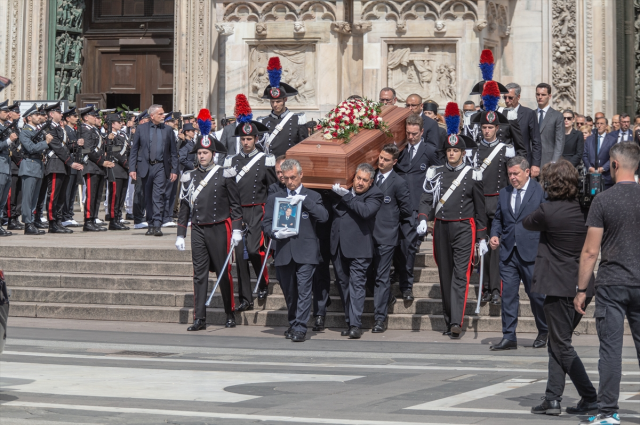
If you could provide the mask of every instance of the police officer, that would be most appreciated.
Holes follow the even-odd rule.
[[[54,137],[49,144],[49,150],[44,153],[47,160],[45,166],[45,171],[47,190],[48,194],[46,200],[47,218],[49,222],[49,233],[74,233],[71,229],[66,228],[62,225],[63,217],[63,210],[66,199],[66,191],[68,188],[69,174],[69,170],[73,169],[77,171],[82,171],[83,165],[79,163],[75,162],[68,148],[66,135],[61,124],[62,114],[60,102],[46,107],[45,108],[51,121],[51,126],[47,133]]]
[[[250,279],[249,262],[251,263],[257,276],[267,255],[262,228],[262,221],[265,213],[264,206],[267,200],[269,186],[276,181],[274,156],[259,151],[255,146],[259,135],[267,131],[266,127],[259,122],[245,119],[246,115],[242,115],[234,135],[240,138],[241,152],[225,159],[224,164],[229,167],[235,167],[238,174],[235,178],[237,183],[242,205],[242,215],[246,231],[244,244],[236,245],[236,259],[238,270],[239,285],[238,292],[240,304],[235,311],[253,310],[252,288]],[[258,289],[258,298],[262,300],[267,297],[268,275],[265,267]],[[248,258],[243,257],[246,248]]]
[[[47,186],[45,176],[43,176],[43,180],[39,190],[34,217],[34,224],[37,229],[47,229],[49,223],[43,216],[43,208],[45,204],[45,198],[47,194]],[[38,132],[49,120],[45,108],[46,104],[42,103],[37,109],[37,113],[41,116],[40,123],[36,128]],[[48,159],[47,155],[43,155],[43,165],[46,165]],[[48,133],[51,130],[47,130]]]
[[[265,89],[262,98],[269,99],[272,110],[268,116],[261,119],[261,121],[268,129],[269,133],[264,142],[265,152],[270,153],[277,157],[285,154],[287,150],[301,141],[308,137],[308,131],[301,116],[288,110],[286,103],[289,97],[298,95],[298,91],[294,88],[287,84],[280,82],[280,77],[282,72],[282,68],[278,57],[273,57],[269,59],[267,70],[269,75],[270,83]]]
[[[197,331],[206,328],[206,305],[209,276],[209,271],[214,271],[218,277],[220,290],[227,318],[225,327],[236,327],[234,311],[234,294],[230,263],[223,269],[228,252],[241,242],[242,208],[240,204],[240,197],[235,179],[236,175],[235,169],[217,165],[214,160],[214,155],[227,153],[223,145],[208,133],[199,137],[192,152],[197,153],[198,165],[194,171],[184,173],[181,179],[182,185],[176,244],[177,250],[185,250],[185,240],[189,221],[191,221],[191,248],[194,273],[194,323],[186,330]]]
[[[24,152],[22,146],[19,142],[19,138],[20,130],[16,125],[12,132],[15,136],[14,142],[10,145],[11,169],[11,187],[10,192],[7,198],[6,211],[9,221],[7,227],[8,230],[24,230],[25,226],[20,222],[19,218],[22,212],[22,180],[19,176],[19,166],[24,156]],[[12,123],[20,120],[20,115],[19,102],[16,102],[8,107],[8,118],[7,125],[11,125]]]
[[[104,179],[106,174],[105,169],[115,167],[114,163],[107,160],[105,149],[105,144],[98,128],[100,124],[99,112],[92,106],[78,110],[83,122],[79,127],[78,138],[83,139],[85,148],[88,152],[84,158],[85,165],[83,171],[83,175],[85,179],[86,191],[85,212],[83,231],[91,232],[106,231],[107,229],[100,226],[96,223],[97,214],[104,184]]]
[[[128,156],[129,146],[126,139],[126,134],[122,130],[123,124],[120,114],[108,114],[106,118],[111,127],[111,133],[106,137],[108,138],[106,155],[114,164],[113,168],[107,169],[107,177],[109,192],[107,219],[109,222],[108,230],[129,230],[129,227],[121,223],[122,219],[122,208],[127,189],[128,177]]]
[[[0,141],[0,216],[2,215],[7,202],[11,186],[11,169],[10,146],[17,140],[17,136],[10,130],[6,132],[11,134],[5,134]],[[8,101],[6,100],[0,104],[0,132],[6,129],[9,111],[8,106]],[[6,231],[2,226],[2,220],[0,217],[0,237],[13,235],[10,231]]]
[[[72,108],[61,115],[66,124],[61,126],[64,134],[64,140],[73,158],[74,162],[84,165],[83,160],[84,155],[82,152],[84,140],[78,140],[76,129],[79,120],[76,108]],[[78,192],[78,185],[82,185],[82,172],[71,167],[68,171],[68,183],[65,192],[65,199],[62,214],[62,225],[66,227],[81,227],[74,218],[74,208],[75,198]]]
[[[486,217],[481,173],[464,163],[463,159],[466,149],[474,146],[474,142],[466,137],[456,134],[459,129],[460,116],[457,105],[451,101],[447,106],[447,117],[454,121],[457,115],[457,123],[448,121],[448,136],[445,142],[447,161],[446,165],[430,167],[426,175],[424,187],[425,191],[421,198],[419,216],[418,234],[426,234],[428,220],[435,220],[433,232],[434,248],[434,257],[437,262],[443,303],[444,318],[447,329],[444,333],[452,338],[459,338],[461,334],[468,291],[469,280],[473,266],[474,251],[476,239],[480,239],[480,250],[486,253]]]
[[[179,165],[181,173],[187,172],[195,169],[196,165],[196,154],[192,153],[193,149],[195,145],[195,127],[191,123],[187,123],[183,125],[183,133],[185,137],[185,141],[179,151]]]
[[[478,146],[474,164],[482,174],[485,205],[487,231],[489,235],[497,206],[499,190],[509,185],[507,169],[507,159],[515,156],[515,150],[513,145],[503,143],[498,139],[497,134],[500,127],[509,125],[509,121],[501,113],[493,111],[484,111],[475,115],[472,122],[480,127],[482,138]],[[482,302],[490,302],[495,305],[500,304],[501,289],[501,280],[499,270],[499,251],[490,250],[484,259],[484,270],[482,296]]]

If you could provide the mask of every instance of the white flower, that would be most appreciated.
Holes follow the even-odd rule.
[[[329,140],[333,138],[332,137],[331,133],[328,132],[324,134],[324,139],[325,139]]]

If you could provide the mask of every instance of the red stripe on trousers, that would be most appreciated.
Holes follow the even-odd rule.
[[[437,267],[438,265],[438,263],[436,255],[435,242],[435,228],[437,220],[437,218],[434,218],[434,224],[432,232],[432,247],[433,257],[436,264]]]
[[[267,253],[266,252],[266,248],[264,247],[265,237],[264,239],[264,234],[261,229],[260,231],[261,233],[261,237],[259,245],[259,252],[261,261],[261,265],[263,264],[265,260],[265,256],[269,254]],[[268,270],[266,266],[265,267],[263,272],[263,276],[265,280],[265,286],[269,286],[269,281]],[[262,214],[261,221],[263,220],[265,213],[265,207],[263,203],[262,206]]]
[[[57,173],[53,173],[52,176],[51,192],[49,197],[48,210],[48,216],[49,221],[53,221],[53,204],[55,193],[56,183]]]
[[[110,216],[111,220],[115,220],[115,210],[114,205],[115,207],[116,193],[116,181],[112,182],[112,199],[110,203]]]
[[[91,189],[90,174],[86,174],[86,196],[85,215],[85,219],[90,219],[91,217],[90,209],[91,199]]]
[[[470,279],[473,269],[474,250],[476,237],[476,224],[474,218],[469,218],[470,223],[472,232],[472,240],[470,257],[467,269],[466,278],[466,287],[464,303],[463,302],[462,317],[460,323],[461,327],[463,323],[469,289]],[[479,296],[481,296],[481,291],[479,291]]]
[[[227,270],[230,287],[231,309],[232,312],[235,311],[235,303],[234,288],[232,274],[232,265],[230,260],[228,266],[228,270]],[[227,240],[226,247],[230,247],[231,238],[232,232],[232,226],[231,219],[230,217],[225,220],[225,224],[227,233]],[[225,271],[223,270],[220,272],[222,273]]]
[[[7,201],[7,216],[10,220],[12,218],[11,213],[11,197],[12,189],[10,188]]]

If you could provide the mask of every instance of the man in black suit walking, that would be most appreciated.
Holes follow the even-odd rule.
[[[412,216],[411,199],[407,182],[399,176],[393,169],[399,157],[399,150],[396,145],[392,143],[384,146],[379,154],[378,165],[378,170],[375,177],[375,185],[384,195],[380,210],[376,215],[373,237],[374,241],[374,255],[371,267],[371,275],[375,276],[374,301],[375,314],[374,319],[373,333],[381,333],[385,331],[387,326],[385,322],[387,317],[388,306],[395,303],[395,297],[391,296],[390,270],[395,249],[399,245],[400,221]]]
[[[148,112],[150,122],[138,125],[132,143],[129,163],[130,167],[130,177],[135,180],[140,176],[144,188],[146,203],[146,217],[149,228],[145,235],[162,236],[161,227],[164,221],[165,189],[167,180],[173,181],[177,180],[178,160],[177,147],[174,132],[172,128],[164,124],[164,112],[162,106],[154,104],[149,107]]]
[[[510,83],[505,86],[510,92],[504,95],[504,99],[507,107],[513,109],[516,113],[519,126],[521,131],[523,144],[527,150],[527,160],[531,166],[531,176],[536,177],[540,174],[541,154],[542,149],[541,146],[540,132],[538,128],[538,122],[534,111],[520,104],[521,88],[517,83]]]
[[[375,171],[371,165],[366,162],[357,166],[353,187],[350,191],[335,183],[332,189],[335,193],[333,203],[334,217],[331,230],[331,252],[340,294],[344,306],[345,320],[348,326],[347,330],[342,331],[341,335],[354,339],[361,338],[362,316],[364,308],[366,276],[367,270],[372,261],[374,253],[373,231],[375,223],[375,215],[379,210],[384,197],[381,191],[373,185]]]
[[[278,278],[284,294],[288,311],[289,328],[285,333],[285,337],[295,342],[302,342],[306,340],[307,323],[311,312],[313,276],[316,267],[322,259],[320,252],[318,238],[316,232],[316,224],[328,220],[328,213],[323,205],[321,196],[317,193],[304,187],[302,183],[303,172],[299,162],[293,159],[287,159],[281,165],[286,188],[270,195],[267,202],[265,216],[262,223],[263,231],[275,239],[275,265],[278,271]],[[297,233],[289,228],[282,229],[275,232],[272,230],[274,203],[276,197],[289,197],[291,205],[298,205],[298,212],[300,216],[300,225]]]

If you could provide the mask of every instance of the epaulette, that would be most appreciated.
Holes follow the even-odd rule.
[[[480,181],[482,181],[482,174],[483,176],[482,170],[478,169],[474,169],[472,172],[472,176],[473,180]]]
[[[298,118],[298,123],[299,125],[303,125],[307,123],[306,114],[303,112],[299,113],[295,113],[294,116],[295,114]]]
[[[223,169],[223,177],[228,178],[232,178],[236,176],[237,174],[235,167],[226,167],[226,165]]]
[[[191,175],[191,171],[187,171],[183,173],[180,180],[181,180],[182,183],[190,181],[191,178],[190,173]]]
[[[428,180],[432,180],[435,176],[438,168],[443,167],[441,166],[432,166],[427,170],[426,177]]]
[[[276,162],[276,159],[274,155],[272,154],[269,154],[265,155],[265,165],[271,167],[271,166],[275,166]]]
[[[230,156],[228,156],[224,159],[223,166],[224,167],[231,167],[234,155]]]
[[[506,145],[505,155],[508,159],[509,158],[515,157],[516,154],[515,149],[513,145]]]

